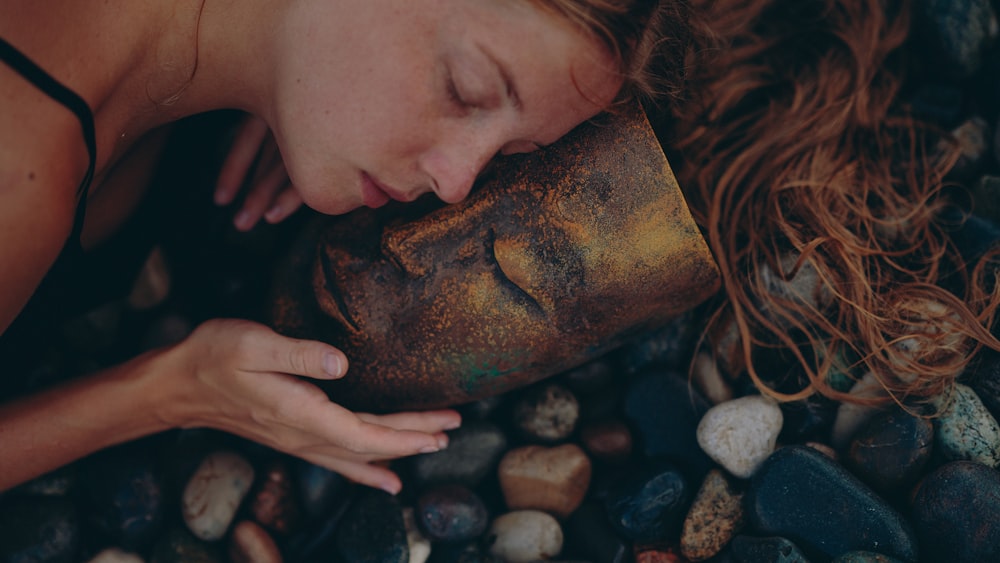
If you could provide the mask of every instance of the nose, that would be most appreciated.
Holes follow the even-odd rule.
[[[436,144],[422,155],[420,165],[423,171],[430,176],[433,190],[440,199],[447,203],[455,203],[465,199],[479,174],[500,149],[500,145],[482,137],[472,139],[462,136],[456,136],[445,141]]]

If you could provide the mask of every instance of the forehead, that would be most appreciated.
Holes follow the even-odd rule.
[[[456,50],[481,49],[508,75],[521,101],[525,121],[536,124],[536,134],[547,133],[538,139],[546,144],[553,142],[581,122],[595,115],[613,100],[623,83],[616,62],[601,42],[569,21],[526,0],[470,1],[464,0],[454,17],[447,18],[442,26],[447,47]]]

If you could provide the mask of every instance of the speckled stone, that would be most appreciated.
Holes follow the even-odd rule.
[[[506,513],[497,517],[492,523],[486,535],[486,542],[492,555],[499,557],[506,563],[529,563],[534,561],[552,559],[561,552],[563,544],[563,532],[557,520],[547,513],[533,510],[520,510]]]
[[[956,384],[950,402],[943,413],[933,420],[937,450],[947,461],[966,460],[979,462],[994,468],[1000,466],[1000,425],[988,411],[974,391],[964,384]]]
[[[585,449],[594,459],[613,464],[621,463],[628,460],[632,453],[633,443],[631,431],[625,423],[616,419],[602,419],[584,423],[580,431],[580,441]]]
[[[182,501],[182,513],[186,524],[194,535],[205,541],[214,541],[222,538],[230,526],[237,510],[254,481],[254,469],[247,460],[237,453],[229,451],[218,451],[206,457],[192,476],[184,490]]]
[[[1000,472],[981,464],[969,461],[955,461],[942,466],[925,477],[914,496],[912,511],[914,524],[920,540],[922,560],[954,563],[991,562],[1000,561]]]
[[[717,405],[708,410],[697,427],[697,434],[698,443],[709,456],[736,477],[749,478],[756,469],[774,450],[777,437],[781,430],[783,418],[781,411],[773,399],[758,395],[751,395]]]
[[[283,559],[280,551],[274,539],[261,525],[249,520],[245,520],[238,523],[234,528],[230,538],[228,555],[232,563],[282,563]]]
[[[506,504],[511,510],[532,509],[548,512],[560,518],[565,518],[580,505],[589,487],[592,471],[590,460],[577,444],[564,444],[552,448],[535,445],[526,446],[508,451],[501,460],[498,470],[499,479]]]
[[[275,460],[265,468],[261,481],[252,497],[250,509],[255,521],[270,531],[280,535],[286,535],[295,531],[301,518],[301,510],[297,504],[293,489],[290,471],[284,460]]]
[[[804,446],[786,446],[779,449],[766,460],[752,478],[745,498],[748,522],[759,535],[774,535],[790,539],[808,555],[817,554],[822,558],[831,558],[848,551],[875,550],[909,561],[916,560],[917,552],[916,537],[905,519],[856,477],[821,453]]]
[[[856,434],[848,450],[847,463],[854,473],[880,493],[890,496],[912,486],[918,480],[931,456],[934,436],[933,426],[930,420],[915,416],[896,408],[877,415]]]
[[[513,418],[515,426],[527,437],[532,440],[549,443],[557,442],[567,439],[573,432],[580,417],[580,406],[576,397],[567,387],[552,383],[547,383],[540,386],[527,389],[517,399],[513,408]]]
[[[407,536],[401,506],[397,498],[382,491],[367,488],[351,505],[340,522],[335,534],[336,553],[345,561],[362,561],[374,563],[409,563],[409,554]]]
[[[681,553],[691,561],[703,561],[712,557],[721,551],[742,528],[744,523],[744,513],[742,505],[743,494],[737,493],[720,470],[712,470],[707,475],[692,504],[684,521],[680,543]]]
[[[480,536],[489,524],[489,516],[483,502],[477,494],[468,488],[460,485],[443,485],[422,493],[416,502],[415,515],[416,521],[429,538],[436,541],[459,542],[470,540]]]

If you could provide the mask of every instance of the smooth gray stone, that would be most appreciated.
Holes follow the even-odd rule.
[[[916,561],[918,549],[915,535],[906,520],[857,478],[841,466],[815,450],[805,446],[786,446],[777,451],[765,461],[751,480],[745,499],[748,521],[758,534],[784,537],[795,543],[810,558],[831,558],[850,551],[864,550],[881,552],[906,561]]]
[[[447,448],[438,452],[414,456],[405,460],[411,482],[406,485],[414,490],[421,490],[439,485],[454,483],[474,488],[489,474],[496,469],[501,457],[506,450],[508,441],[502,430],[495,424],[488,422],[474,422],[465,424],[458,429],[448,432],[449,444]]]

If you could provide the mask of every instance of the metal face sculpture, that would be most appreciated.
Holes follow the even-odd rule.
[[[717,290],[719,279],[716,265],[694,222],[661,149],[644,115],[637,110],[581,126],[552,147],[534,153],[503,158],[466,201],[428,211],[418,203],[378,211],[362,210],[343,217],[319,217],[307,227],[277,277],[272,321],[279,332],[329,342],[344,350],[352,364],[343,380],[320,383],[336,402],[356,409],[379,411],[438,407],[463,403],[512,389],[579,365],[697,305]]]

